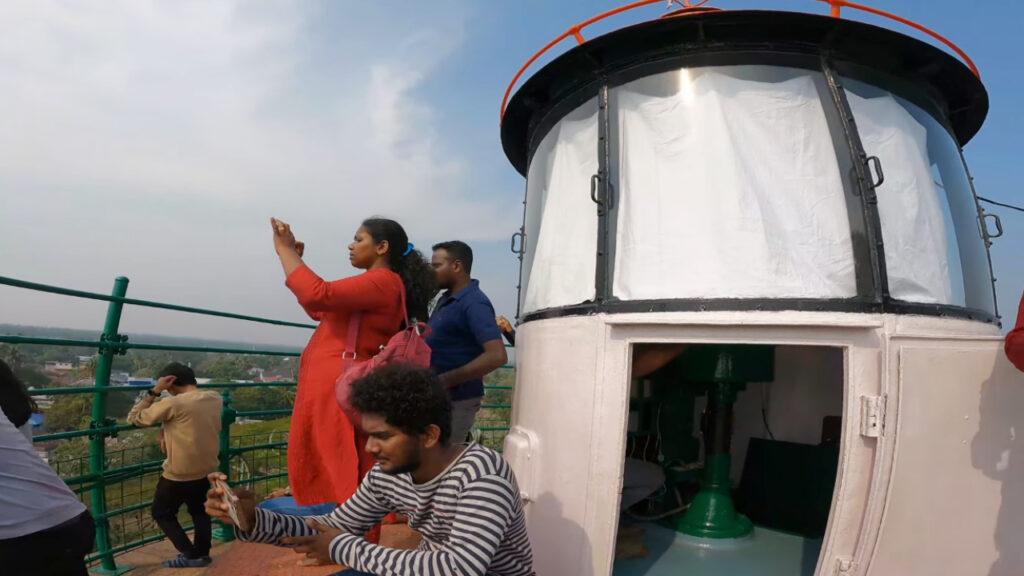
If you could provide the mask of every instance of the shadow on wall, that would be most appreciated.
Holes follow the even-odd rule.
[[[557,574],[561,576],[592,576],[593,566],[591,561],[592,547],[588,536],[580,525],[562,515],[562,503],[551,493],[544,493],[528,505],[528,528],[534,560],[534,568],[537,574]]]
[[[1024,465],[1023,456],[1016,456],[1015,447],[1022,442],[1016,438],[1018,434],[1024,434],[1024,413],[1018,409],[1024,405],[1024,378],[1001,354],[989,378],[982,386],[980,397],[980,417],[979,430],[972,442],[972,464],[988,477],[1001,483],[1001,500],[995,533],[995,545],[999,556],[989,571],[989,576],[1019,576],[1024,568],[1024,547],[1020,541],[1024,531]]]

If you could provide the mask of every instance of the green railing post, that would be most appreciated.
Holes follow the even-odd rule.
[[[222,393],[223,403],[221,418],[222,427],[219,436],[219,470],[230,478],[230,459],[231,455],[230,440],[230,433],[231,425],[235,421],[237,412],[231,405],[230,391],[226,390]],[[226,542],[234,539],[234,533],[233,528],[218,521],[212,535],[219,540]]]
[[[93,395],[91,426],[95,432],[90,435],[89,458],[89,472],[97,477],[91,492],[92,513],[95,519],[97,556],[101,561],[101,566],[96,571],[105,574],[121,574],[131,569],[130,567],[117,567],[111,549],[109,527],[106,502],[106,483],[103,476],[106,467],[105,456],[105,438],[108,432],[104,430],[109,424],[106,414],[106,393],[96,391]],[[104,388],[110,386],[113,358],[117,351],[117,347],[101,346],[95,372],[95,387]],[[101,342],[108,343],[122,341],[118,333],[123,305],[120,301],[109,301]],[[127,277],[117,277],[111,295],[120,299],[125,296],[129,281]]]

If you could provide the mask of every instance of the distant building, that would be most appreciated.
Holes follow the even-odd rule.
[[[127,385],[129,386],[148,387],[152,387],[155,381],[151,378],[129,377],[127,381]]]
[[[44,370],[47,371],[53,372],[68,371],[74,369],[73,363],[69,362],[48,361],[45,363]]]

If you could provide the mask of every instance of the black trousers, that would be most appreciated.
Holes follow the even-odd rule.
[[[153,518],[178,551],[186,557],[192,559],[208,556],[211,545],[211,519],[204,509],[206,494],[210,487],[209,481],[205,478],[191,481],[174,481],[161,477],[158,482],[154,496],[151,510]],[[194,541],[190,541],[186,533],[176,518],[181,505],[186,506],[194,524]]]
[[[93,519],[89,512],[85,511],[77,517],[51,528],[16,538],[0,540],[0,572],[6,576],[88,576],[84,557],[93,549],[95,534]]]

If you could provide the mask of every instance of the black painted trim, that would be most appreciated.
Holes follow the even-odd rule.
[[[624,70],[680,55],[695,56],[710,53],[766,52],[821,55],[828,54],[838,65],[863,66],[898,79],[915,91],[927,90],[927,98],[936,102],[953,129],[959,144],[963,145],[978,131],[988,111],[988,97],[983,85],[958,59],[934,46],[888,29],[852,20],[794,12],[743,10],[712,12],[646,22],[620,29],[588,41],[557,57],[529,78],[512,97],[506,110],[501,130],[503,147],[513,166],[525,176],[530,152],[548,128],[562,116],[555,109],[565,106],[569,111],[595,95],[604,81]]]
[[[792,311],[815,312],[839,312],[865,314],[892,314],[934,316],[978,321],[998,325],[998,318],[987,311],[944,305],[912,303],[891,300],[883,303],[854,299],[741,299],[720,298],[716,299],[674,299],[626,301],[614,300],[601,303],[591,302],[530,312],[522,317],[520,323],[554,318],[603,314],[670,312],[747,311]]]
[[[822,58],[822,69],[829,87],[833,103],[839,115],[846,140],[845,144],[850,156],[854,182],[859,195],[863,222],[867,225],[864,230],[868,254],[870,260],[873,290],[872,300],[879,302],[889,300],[889,292],[882,234],[876,194],[867,165],[868,159],[861,142],[855,119],[838,75],[828,60]]]
[[[602,301],[611,297],[612,267],[609,256],[611,247],[614,243],[614,238],[610,234],[610,221],[612,217],[612,187],[609,166],[609,119],[610,115],[609,96],[609,89],[606,85],[601,87],[598,96],[598,171],[596,185],[596,203],[598,221],[595,276],[595,294],[597,300]]]

